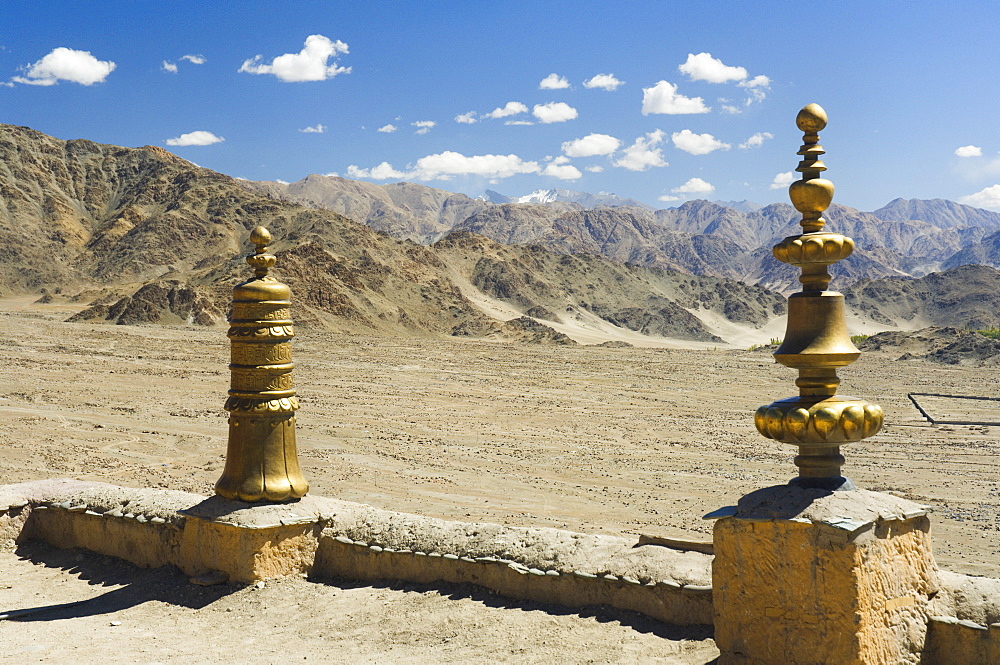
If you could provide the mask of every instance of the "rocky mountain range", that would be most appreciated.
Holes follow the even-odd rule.
[[[271,249],[278,255],[277,275],[294,289],[298,322],[342,330],[401,334],[494,336],[524,339],[554,339],[580,325],[708,342],[721,339],[711,329],[712,320],[757,327],[783,312],[784,300],[777,293],[724,278],[683,276],[657,268],[624,265],[599,256],[568,256],[537,247],[504,245],[467,232],[455,232],[428,246],[389,235],[421,214],[426,229],[441,228],[493,204],[416,185],[378,186],[338,179],[326,198],[305,204],[288,201],[290,191],[315,193],[332,181],[322,176],[283,191],[238,180],[194,165],[157,147],[125,148],[80,140],[62,141],[25,127],[0,125],[0,238],[6,254],[0,266],[0,295],[43,293],[43,299],[65,296],[89,305],[76,319],[138,323],[214,323],[224,318],[231,286],[250,275],[242,261],[250,229],[265,224],[277,240]],[[378,231],[326,207],[336,204],[367,222],[381,210],[389,223]]]
[[[770,257],[770,242],[798,230],[796,212],[782,204],[739,210],[702,200],[657,212],[631,205],[584,207],[580,202],[493,203],[414,184],[379,185],[316,175],[290,185],[245,182],[199,167],[157,147],[125,148],[83,140],[61,141],[25,127],[0,125],[0,235],[5,259],[0,265],[0,295],[35,293],[87,303],[78,320],[215,324],[225,318],[230,286],[249,275],[242,261],[250,228],[262,223],[272,229],[281,277],[295,289],[298,321],[339,330],[422,335],[465,335],[563,342],[584,330],[591,339],[614,339],[614,330],[641,336],[716,342],[734,328],[759,330],[784,312],[785,299],[774,291],[794,285],[797,272]],[[1000,215],[945,201],[897,200],[870,214],[835,204],[826,215],[832,228],[854,237],[863,248],[840,268],[839,283],[855,316],[876,326],[914,328],[929,325],[996,327],[1000,273],[990,267],[1000,255]],[[964,255],[987,264],[927,272],[959,262]]]
[[[330,208],[395,236],[429,244],[452,230],[475,232],[505,244],[536,244],[563,254],[598,254],[612,261],[740,280],[783,292],[797,289],[797,270],[774,261],[769,250],[781,238],[799,233],[799,215],[790,204],[757,205],[744,201],[728,206],[699,199],[676,207],[658,210],[612,195],[598,196],[564,190],[541,190],[525,197],[508,197],[492,192],[478,200],[414,184],[376,185],[327,176],[311,176],[294,184],[244,183],[248,187],[296,202]],[[868,213],[834,203],[825,215],[829,229],[853,237],[859,247],[852,256],[831,268],[837,284],[843,286],[862,278],[918,276],[968,263],[1000,266],[1000,214],[947,201],[896,199],[878,210]]]

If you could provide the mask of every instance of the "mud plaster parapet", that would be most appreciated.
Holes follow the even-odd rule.
[[[78,547],[121,558],[146,568],[172,564],[193,577],[222,571],[232,581],[246,582],[288,574],[306,574],[315,579],[400,580],[431,584],[437,582],[474,583],[506,596],[578,607],[603,604],[639,612],[677,626],[712,623],[711,554],[636,543],[621,537],[585,534],[547,528],[508,527],[489,523],[454,522],[377,509],[370,506],[310,496],[291,504],[254,506],[177,491],[138,489],[70,480],[49,480],[0,486],[0,546],[36,539],[61,547]]]
[[[995,665],[1000,662],[1000,623],[994,623],[987,626],[968,620],[962,620],[949,616],[936,615],[931,617],[928,625],[927,646],[923,654],[923,663],[930,665],[947,665],[960,663],[964,665]]]
[[[201,559],[191,559],[191,546],[203,544],[182,537],[192,524],[250,533],[250,544],[276,539],[295,544],[291,552],[271,551],[277,562],[251,552],[249,564],[232,566],[235,578],[247,582],[274,574],[306,573],[317,579],[339,577],[360,580],[403,580],[431,584],[439,581],[476,583],[506,596],[574,606],[601,604],[634,610],[665,622],[684,625],[713,623],[709,555],[654,546],[637,547],[626,539],[556,530],[508,527],[493,524],[450,522],[312,496],[294,504],[253,507],[170,490],[143,490],[70,480],[52,480],[0,486],[0,548],[36,538],[61,547],[82,547],[148,567],[173,564],[192,576],[214,571]],[[931,614],[923,663],[1000,664],[1000,580],[941,571],[941,591],[930,603]]]

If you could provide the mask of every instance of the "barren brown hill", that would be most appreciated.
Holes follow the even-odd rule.
[[[480,291],[529,315],[547,322],[570,323],[593,315],[618,326],[652,336],[708,341],[720,341],[698,317],[716,317],[757,328],[785,313],[785,299],[777,293],[728,279],[692,275],[611,262],[590,254],[560,255],[537,246],[500,244],[487,238],[466,232],[454,232],[432,246],[455,272],[455,281],[469,283]]]
[[[343,330],[379,329],[387,331],[447,333],[455,326],[487,318],[450,283],[438,258],[425,247],[381,235],[338,214],[279,201],[244,190],[233,178],[196,166],[157,147],[130,149],[82,140],[62,141],[24,127],[0,126],[0,237],[9,255],[0,268],[0,287],[5,293],[31,291],[44,287],[69,293],[82,291],[103,295],[91,318],[126,313],[127,322],[159,320],[165,302],[169,315],[182,316],[173,303],[185,288],[195,291],[182,297],[205,300],[204,312],[194,312],[192,321],[224,310],[226,289],[247,274],[239,257],[246,252],[249,229],[263,223],[274,233],[283,278],[295,287],[302,318]]]
[[[1000,273],[995,268],[981,265],[966,265],[938,273],[933,273],[921,278],[863,279],[843,290],[848,308],[859,314],[886,325],[910,329],[932,326],[948,326],[963,329],[982,329],[1000,326]]]
[[[1000,360],[1000,342],[977,332],[950,327],[929,327],[914,331],[886,331],[869,337],[857,346],[862,351],[876,351],[885,350],[901,354],[897,360],[909,360],[920,359],[945,365],[996,366]]]

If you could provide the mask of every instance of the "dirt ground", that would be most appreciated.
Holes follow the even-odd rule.
[[[700,517],[754,489],[785,482],[794,475],[793,448],[757,435],[751,417],[759,405],[796,394],[793,371],[774,364],[767,351],[722,350],[520,346],[491,342],[365,337],[299,330],[294,352],[300,403],[297,431],[301,462],[313,493],[431,516],[572,529],[585,532],[710,539],[712,525]],[[320,585],[291,579],[251,588],[177,588],[170,571],[140,571],[85,554],[77,566],[62,553],[43,550],[29,561],[7,552],[0,561],[0,612],[102,596],[101,603],[42,613],[39,621],[0,622],[0,642],[23,650],[0,650],[0,662],[82,662],[110,644],[137,662],[227,662],[234,653],[277,663],[280,642],[304,641],[297,655],[324,662],[349,662],[363,658],[386,662],[627,662],[709,663],[716,655],[710,639],[613,611],[578,612],[499,599],[480,590]],[[0,301],[4,365],[0,367],[0,475],[5,483],[60,476],[210,494],[224,463],[228,346],[223,329],[107,326],[61,323],[74,307],[66,304],[32,305],[24,299]],[[841,371],[843,391],[881,404],[887,413],[885,430],[872,439],[843,447],[846,473],[861,487],[895,493],[932,507],[936,556],[942,568],[1000,578],[1000,465],[996,427],[927,424],[906,396],[910,392],[1000,397],[1000,375],[993,369],[935,365],[924,361],[896,361],[893,353],[880,350]],[[225,638],[206,639],[211,628]]]

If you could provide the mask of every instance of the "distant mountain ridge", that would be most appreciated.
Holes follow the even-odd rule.
[[[539,189],[529,194],[518,197],[505,196],[492,190],[486,190],[478,199],[494,203],[529,203],[533,204],[572,203],[587,209],[598,207],[617,207],[626,206],[652,210],[652,207],[635,200],[621,197],[615,194],[603,192],[597,194],[554,188],[552,189]]]
[[[739,212],[753,212],[765,207],[765,205],[746,200],[742,200],[740,201],[714,201],[715,204],[735,210]]]
[[[247,183],[249,187],[304,204],[327,207],[394,236],[428,244],[455,230],[479,233],[503,243],[535,243],[561,253],[594,253],[615,261],[696,274],[731,278],[780,290],[797,289],[797,270],[773,260],[770,248],[783,238],[801,232],[798,213],[788,204],[759,205],[748,201],[732,202],[687,201],[676,207],[657,210],[638,202],[610,194],[591,194],[560,189],[539,190],[523,197],[508,197],[490,189],[476,199],[414,184],[378,185],[325,176],[310,176],[300,182],[279,186],[275,183]],[[839,286],[864,278],[923,275],[970,262],[1000,266],[1000,214],[944,200],[897,199],[870,214],[834,203],[825,215],[829,229],[853,237],[859,247],[852,256],[831,268]]]
[[[922,200],[897,198],[885,206],[873,212],[874,216],[887,221],[912,220],[917,221],[926,221],[940,228],[951,228],[980,226],[994,228],[1000,227],[1000,213],[976,208],[943,199]]]
[[[333,176],[311,175],[303,179],[289,184],[273,182],[240,181],[240,185],[249,190],[307,206],[331,210],[384,233],[423,244],[428,244],[444,235],[465,218],[486,207],[488,203],[443,190],[405,182],[386,185],[380,185]]]

